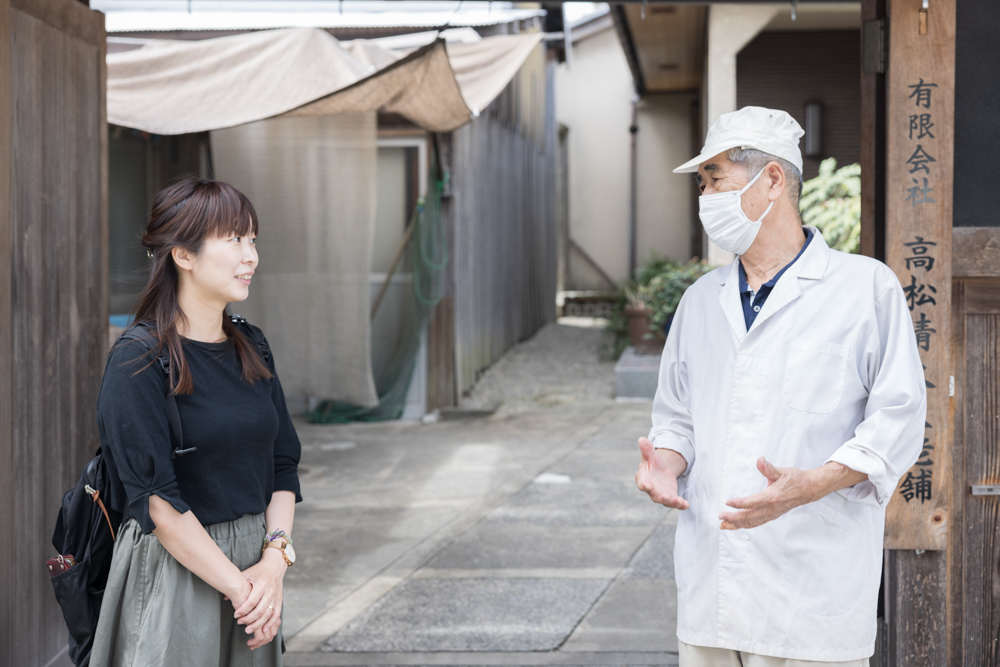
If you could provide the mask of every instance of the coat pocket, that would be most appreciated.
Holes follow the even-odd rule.
[[[822,499],[803,506],[811,516],[806,530],[813,545],[808,557],[795,567],[802,575],[797,591],[801,592],[799,611],[818,617],[833,618],[858,613],[870,600],[874,600],[873,594],[878,587],[878,578],[873,576],[869,541],[861,524],[837,509],[834,503]]]
[[[783,396],[786,403],[791,408],[809,413],[824,414],[832,412],[839,406],[844,389],[847,366],[850,354],[849,347],[821,341],[813,341],[801,339],[792,339],[789,345],[783,381]]]

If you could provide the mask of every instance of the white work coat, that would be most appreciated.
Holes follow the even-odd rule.
[[[876,260],[831,250],[816,229],[808,247],[779,279],[750,328],[746,328],[739,290],[738,261],[706,274],[686,291],[676,313],[663,352],[649,438],[656,447],[678,451],[689,463],[679,482],[679,493],[691,506],[680,513],[675,540],[675,566],[678,595],[678,639],[690,645],[723,648],[791,659],[837,662],[861,659],[873,655],[886,507],[900,478],[920,455],[925,424],[926,388],[910,315],[899,281],[890,269]],[[758,528],[721,531],[719,516],[727,500],[759,493],[768,484],[754,464],[761,455],[776,466],[810,470],[833,460],[868,475],[868,480],[797,508]]]

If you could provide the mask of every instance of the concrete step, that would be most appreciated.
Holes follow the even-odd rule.
[[[616,399],[653,399],[656,390],[660,359],[660,354],[639,354],[634,347],[629,346],[622,354],[615,366],[615,377]]]

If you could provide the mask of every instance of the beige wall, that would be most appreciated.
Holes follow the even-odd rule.
[[[746,5],[712,5],[709,9],[705,94],[703,98],[705,111],[704,126],[706,130],[723,114],[737,110],[736,80],[736,57],[740,50],[783,11],[787,11],[786,6],[750,4]],[[707,259],[714,265],[730,264],[736,256],[708,241]]]
[[[568,127],[569,234],[616,282],[628,278],[630,195],[630,128],[634,94],[631,75],[615,31],[610,28],[574,43],[571,67],[559,65],[556,80],[557,120]],[[685,262],[690,256],[690,225],[693,216],[690,177],[672,174],[672,168],[691,158],[692,143],[701,139],[694,137],[692,105],[697,94],[649,95],[638,107],[637,258],[641,264],[653,251]],[[572,257],[566,289],[604,289],[607,285],[577,257]]]
[[[771,4],[761,5],[750,4],[746,5],[712,5],[709,9],[708,25],[707,84],[706,129],[722,114],[736,110],[736,57],[740,50],[758,34],[781,12],[788,8]]]
[[[556,70],[556,112],[558,121],[568,127],[569,228],[571,237],[615,280],[624,280],[628,274],[629,164],[631,101],[634,96],[630,72],[614,29],[608,29],[575,43],[570,68],[564,62]],[[571,261],[571,280],[566,283],[568,289],[599,289],[605,287],[598,276],[575,257]]]
[[[672,170],[692,157],[701,146],[693,129],[698,93],[649,95],[640,102],[638,109],[637,174],[638,196],[638,229],[637,262],[643,263],[654,252],[684,263],[691,257],[691,232],[696,212],[694,208],[694,189],[691,174],[673,174]]]

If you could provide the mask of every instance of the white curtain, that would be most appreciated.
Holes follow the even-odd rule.
[[[229,308],[263,329],[272,347],[285,393],[293,410],[304,408],[308,398],[341,400],[365,407],[378,404],[371,366],[370,293],[369,283],[376,200],[377,117],[375,111],[339,115],[274,118],[210,132],[215,178],[230,183],[247,195],[258,213],[260,224],[258,243],[260,263],[253,279],[248,300]]]

